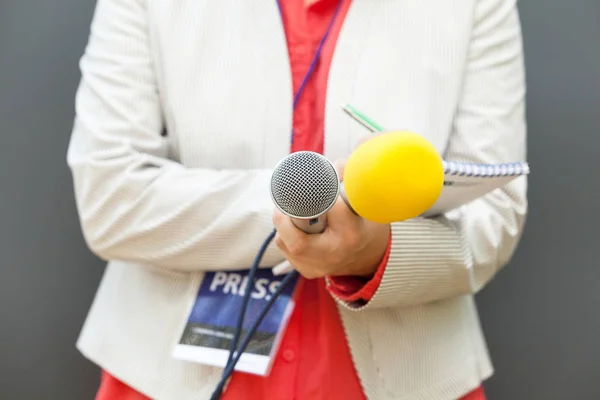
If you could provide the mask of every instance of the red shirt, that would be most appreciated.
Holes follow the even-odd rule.
[[[368,301],[379,285],[387,259],[387,252],[381,266],[373,278],[368,282],[351,278],[336,278],[328,289],[323,279],[313,280],[300,280],[297,292],[297,301],[270,375],[265,377],[235,372],[223,396],[223,400],[261,400],[265,399],[282,400],[361,400],[365,399],[350,353],[336,304],[328,290],[347,300],[361,298]],[[294,93],[298,90],[340,0],[280,0],[282,17],[288,46]],[[351,0],[342,0],[341,8],[327,40],[324,45],[320,59],[297,104],[293,120],[294,138],[291,151],[308,150],[323,153],[325,98],[329,68],[338,35]],[[104,371],[101,387],[95,400],[149,400],[145,396],[128,387]],[[461,400],[485,400],[483,389],[478,389]]]

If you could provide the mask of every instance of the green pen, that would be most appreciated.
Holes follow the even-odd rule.
[[[384,131],[383,127],[382,127],[349,104],[342,105],[342,109],[351,117],[369,130],[373,133],[379,133]]]

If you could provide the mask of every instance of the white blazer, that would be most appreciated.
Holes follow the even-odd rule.
[[[220,376],[220,369],[172,359],[171,352],[181,333],[204,271],[247,268],[272,227],[273,204],[269,194],[270,169],[289,152],[292,115],[292,88],[284,34],[276,0],[98,0],[89,42],[81,61],[82,80],[76,97],[76,117],[68,154],[84,236],[91,250],[109,263],[77,344],[87,358],[154,400],[206,400]],[[325,155],[333,160],[347,156],[366,131],[341,111],[340,105],[349,102],[389,129],[405,128],[425,135],[446,159],[488,163],[526,160],[525,91],[521,35],[515,0],[354,0],[340,35],[330,71],[325,122]],[[459,398],[491,375],[493,370],[482,334],[473,297],[510,259],[519,241],[527,211],[526,178],[519,178],[507,186],[437,219],[420,218],[392,225],[393,246],[383,281],[374,298],[366,305],[338,303],[353,359],[365,393],[370,400],[450,400]],[[264,266],[273,266],[284,258],[274,245],[265,256]]]

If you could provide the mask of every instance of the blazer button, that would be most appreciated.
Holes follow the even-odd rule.
[[[295,357],[295,353],[294,351],[290,349],[285,349],[282,355],[284,361],[288,362],[292,362],[293,361]]]

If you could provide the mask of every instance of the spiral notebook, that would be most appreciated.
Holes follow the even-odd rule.
[[[275,276],[271,270],[266,268],[257,270],[254,283],[249,283],[248,278],[249,270],[207,272],[204,276],[181,336],[172,353],[177,359],[225,368],[244,296],[247,290],[251,291],[242,329],[242,338],[263,309],[284,278],[283,276]],[[297,280],[282,291],[261,323],[235,367],[237,371],[263,376],[268,375],[274,361],[277,350],[295,304],[293,296],[296,286]]]
[[[529,166],[527,162],[520,162],[493,164],[481,164],[447,161],[443,161],[444,172],[445,174],[442,192],[436,202],[428,211],[424,213],[424,216],[434,216],[454,209],[469,203],[474,200],[492,191],[503,187],[513,180],[529,174]]]

